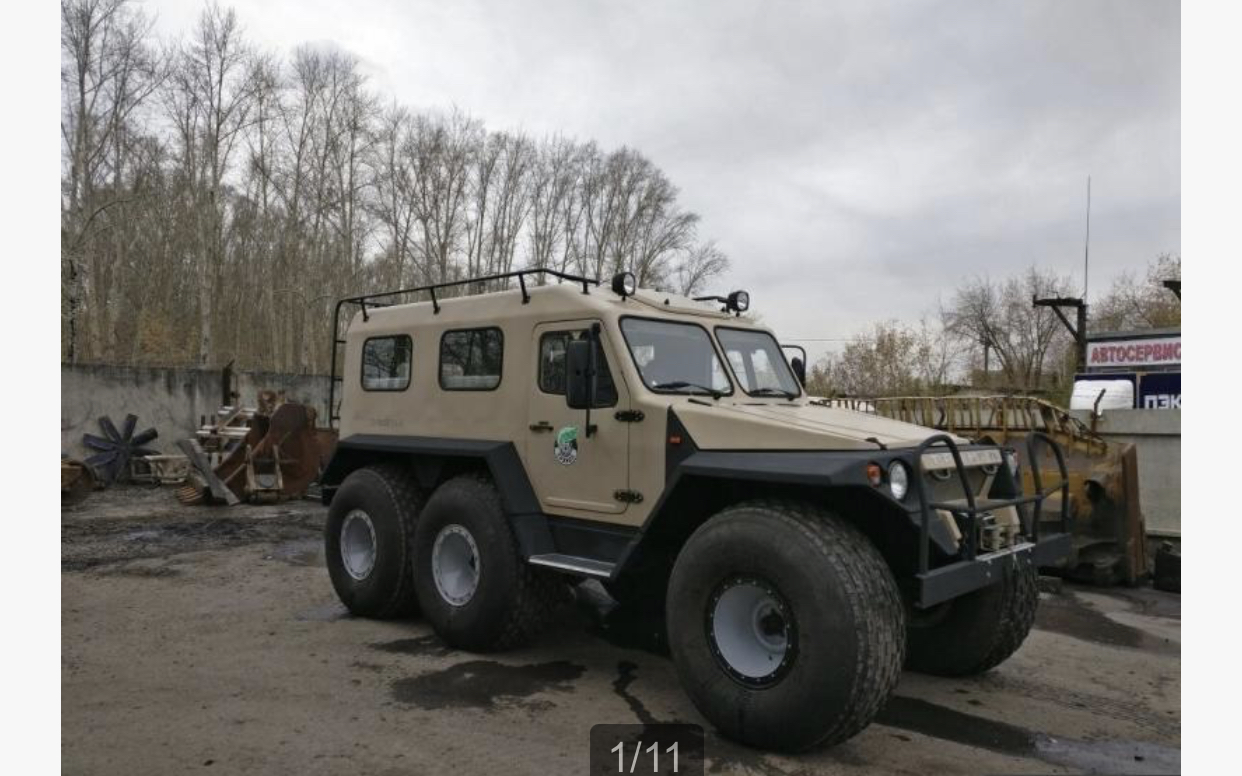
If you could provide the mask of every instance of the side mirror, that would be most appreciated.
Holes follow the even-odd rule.
[[[806,370],[804,361],[798,357],[793,357],[791,360],[791,367],[794,374],[802,387],[805,388],[806,382]]]
[[[566,353],[566,399],[569,407],[575,409],[588,409],[593,403],[596,390],[596,369],[592,361],[593,348],[590,337],[568,342]]]

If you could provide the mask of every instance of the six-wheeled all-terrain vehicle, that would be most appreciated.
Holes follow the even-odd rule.
[[[842,741],[865,727],[888,699],[903,666],[943,675],[969,675],[993,668],[1017,650],[1031,628],[1037,602],[1035,567],[1053,563],[1068,551],[1064,483],[1023,496],[1014,451],[978,444],[918,426],[824,405],[805,396],[801,359],[788,360],[774,335],[746,317],[748,294],[693,299],[637,288],[632,275],[621,273],[609,284],[550,271],[530,271],[341,300],[336,307],[333,368],[344,350],[331,401],[341,440],[321,480],[329,513],[325,535],[330,577],[341,600],[357,616],[388,618],[420,613],[447,643],[467,651],[501,650],[527,641],[576,581],[598,579],[621,604],[663,609],[669,648],[685,690],[701,713],[725,736],[761,747],[792,751]],[[1062,454],[1052,441],[1033,434],[1026,461]],[[1062,513],[1045,526],[1043,500],[1060,488]],[[446,299],[452,286],[503,289]]]

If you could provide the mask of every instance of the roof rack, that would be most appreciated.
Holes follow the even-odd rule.
[[[590,285],[600,286],[599,280],[545,268],[531,268],[515,271],[402,289],[366,294],[343,298],[336,303],[333,316],[328,413],[328,423],[331,428],[339,418],[335,386],[344,379],[337,371],[339,346],[345,344],[340,326],[342,307],[353,304],[361,309],[364,321],[369,320],[368,308],[389,307],[396,302],[376,300],[390,300],[397,296],[425,292],[429,294],[433,307],[434,314],[439,314],[441,308],[436,292],[443,289],[517,278],[523,304],[529,303],[530,297],[525,278],[530,275],[552,276],[560,280],[582,285],[582,294],[588,294]]]

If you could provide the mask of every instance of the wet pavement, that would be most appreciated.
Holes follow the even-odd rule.
[[[308,501],[260,508],[182,508],[167,490],[101,492],[62,516],[62,767],[67,772],[151,774],[203,769],[232,773],[573,773],[585,771],[589,729],[595,723],[695,723],[705,726],[708,772],[774,774],[1176,773],[1180,763],[1180,598],[1146,588],[1107,590],[1066,585],[1060,594],[1043,594],[1035,630],[1019,653],[993,672],[972,679],[943,679],[907,673],[878,721],[846,744],[793,758],[734,745],[713,733],[679,689],[658,617],[616,606],[596,583],[584,584],[544,636],[527,648],[495,656],[449,650],[422,621],[380,622],[355,619],[336,601],[321,560],[322,507]]]

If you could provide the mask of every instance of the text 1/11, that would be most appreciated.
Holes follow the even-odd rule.
[[[660,750],[658,743],[650,744],[644,751],[643,742],[639,741],[636,745],[633,757],[627,770],[625,766],[625,749],[624,742],[618,743],[611,751],[617,753],[618,773],[641,773],[646,771],[637,770],[640,757],[645,752],[651,756],[652,769],[651,774],[660,772],[659,764]],[[672,768],[671,773],[679,773],[679,758],[678,743],[676,741],[665,749],[664,754],[672,757]],[[644,757],[643,761],[644,765],[646,761]]]

